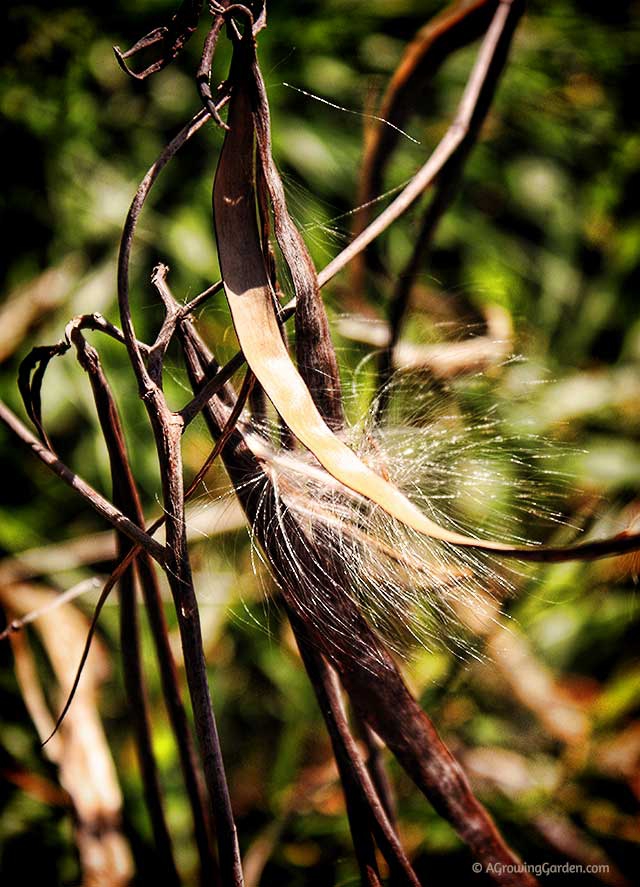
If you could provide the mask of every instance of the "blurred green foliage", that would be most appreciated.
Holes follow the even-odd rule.
[[[637,308],[640,262],[638,62],[640,58],[639,3],[533,2],[515,38],[511,59],[480,142],[471,156],[459,197],[443,223],[415,291],[416,319],[408,323],[407,336],[437,335],[429,305],[463,300],[471,315],[496,302],[513,315],[518,351],[527,356],[491,380],[508,429],[560,437],[572,445],[564,461],[575,491],[563,505],[567,515],[586,513],[594,499],[600,502],[595,529],[624,529],[623,507],[636,504],[640,477],[640,315]],[[179,61],[142,84],[126,78],[114,61],[111,45],[127,46],[173,13],[173,0],[8,6],[2,37],[0,104],[4,126],[2,293],[12,300],[50,267],[64,277],[64,291],[53,307],[31,320],[1,368],[2,396],[17,410],[16,367],[32,345],[57,341],[71,315],[98,310],[115,320],[115,258],[122,222],[137,183],[162,147],[199,106],[194,79],[204,32],[201,28]],[[461,661],[444,652],[420,652],[406,669],[433,720],[456,750],[501,747],[528,763],[529,788],[513,793],[479,780],[481,796],[526,861],[563,859],[530,824],[545,813],[563,814],[633,879],[638,867],[637,780],[600,765],[599,750],[638,726],[640,674],[637,645],[640,610],[632,581],[606,565],[571,564],[537,569],[508,608],[516,626],[593,725],[592,740],[569,748],[551,736],[487,662]],[[211,667],[211,680],[243,848],[277,829],[262,885],[357,884],[348,829],[319,714],[277,606],[262,598],[268,576],[255,580],[244,530],[195,544],[193,553]],[[260,56],[272,105],[275,154],[285,177],[291,208],[320,267],[348,240],[366,120],[309,98],[291,85],[353,110],[373,110],[409,39],[441,4],[414,0],[279,2],[269,9],[269,27],[260,37]],[[218,277],[211,221],[211,184],[222,133],[207,126],[163,173],[142,218],[133,264],[136,323],[142,338],[151,336],[162,316],[146,281],[155,261],[167,261],[174,293],[186,300]],[[94,515],[1,432],[4,469],[0,545],[8,555],[103,529]],[[43,803],[7,781],[0,799],[1,882],[77,884],[78,870],[65,808]],[[108,494],[109,471],[85,378],[70,356],[51,365],[44,390],[45,423],[63,459]],[[468,883],[469,861],[457,839],[391,762],[405,840],[424,878]],[[445,130],[477,49],[472,46],[451,58],[426,94],[417,96],[408,132],[421,143],[403,142],[389,167],[386,189],[408,180]],[[125,795],[125,819],[143,884],[158,882],[118,669],[103,691],[103,716]],[[124,417],[132,461],[149,513],[156,511],[159,486],[150,431],[122,348],[101,340],[101,353]],[[0,771],[24,768],[55,782],[54,768],[44,762],[13,677],[10,649],[2,646]],[[156,746],[179,863],[190,879],[196,862],[175,752],[162,711],[161,690],[145,634]],[[332,317],[355,307],[380,314],[391,291],[387,282],[375,280],[376,304],[364,304],[343,274],[325,293]],[[222,361],[236,349],[227,312],[219,298],[200,312],[199,325]],[[403,268],[421,217],[417,207],[383,239],[390,277]],[[199,425],[185,439],[186,468],[193,473],[209,450],[205,430]],[[370,349],[337,339],[346,380]],[[109,606],[100,628],[118,663],[117,615]],[[66,587],[91,572],[78,568],[39,577],[53,587]],[[187,397],[177,363],[167,382],[171,403]],[[224,77],[229,53],[223,45],[214,65],[214,81]],[[208,487],[222,491],[225,476],[217,469]]]

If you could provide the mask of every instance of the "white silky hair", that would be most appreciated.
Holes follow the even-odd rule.
[[[319,629],[324,626],[348,651],[350,630],[332,604],[336,593],[347,597],[382,641],[394,652],[407,657],[416,646],[432,649],[445,647],[458,656],[478,655],[478,645],[464,624],[464,614],[486,608],[487,597],[501,600],[516,593],[532,569],[518,562],[506,562],[494,554],[459,547],[418,534],[333,478],[303,448],[283,449],[274,444],[274,428],[246,426],[246,440],[272,485],[276,507],[270,511],[268,527],[258,525],[267,518],[259,507],[251,538],[267,537],[287,566],[289,591]],[[374,470],[387,477],[438,524],[473,536],[516,544],[535,544],[553,528],[566,522],[557,505],[567,478],[556,468],[567,448],[533,435],[509,435],[497,402],[490,403],[482,376],[458,385],[420,381],[399,373],[386,391],[388,405],[384,420],[380,424],[376,402],[360,421],[343,432],[347,444]],[[479,383],[483,390],[479,396],[468,394]]]

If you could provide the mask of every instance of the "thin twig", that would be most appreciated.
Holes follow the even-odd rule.
[[[367,767],[379,798],[391,825],[395,827],[397,813],[392,785],[385,767],[382,751],[382,745],[374,732],[367,723],[356,716],[357,729],[361,733],[367,752]]]
[[[177,12],[171,19],[168,25],[157,27],[141,38],[130,48],[124,52],[114,45],[113,50],[119,65],[128,75],[137,80],[143,80],[165,67],[171,62],[177,58],[196,29],[203,9],[203,0],[184,0]],[[126,60],[142,50],[146,50],[158,43],[162,44],[162,50],[159,58],[140,72],[135,72],[127,66]]]
[[[160,171],[179,148],[210,116],[203,110],[173,139],[146,175],[134,198],[125,223],[118,260],[118,301],[122,326],[132,366],[137,379],[140,396],[146,407],[154,435],[162,480],[163,501],[166,515],[166,555],[165,570],[176,608],[187,678],[194,714],[197,736],[205,773],[205,778],[216,823],[220,867],[223,883],[241,887],[243,880],[237,835],[209,687],[202,638],[198,605],[194,587],[186,539],[181,447],[181,438],[184,428],[183,418],[169,409],[160,388],[147,370],[137,345],[129,301],[128,269],[136,223],[145,200]]]
[[[160,565],[164,565],[166,556],[166,547],[158,542],[134,523],[63,462],[34,436],[4,403],[0,400],[0,421],[51,470],[82,497],[100,516],[151,555]]]
[[[120,608],[121,642],[125,680],[136,733],[146,799],[152,821],[155,842],[168,878],[174,882],[179,880],[171,849],[171,840],[164,818],[158,778],[151,742],[151,736],[139,646],[138,618],[135,594],[134,575],[140,580],[156,650],[166,705],[176,741],[194,822],[194,828],[200,859],[203,882],[219,882],[216,861],[209,843],[209,824],[185,710],[182,701],[158,583],[151,561],[145,552],[141,552],[136,562],[126,569],[120,581]],[[144,526],[144,515],[134,478],[128,460],[124,435],[116,404],[96,350],[87,343],[79,329],[75,328],[70,333],[80,364],[89,376],[99,421],[109,454],[113,480],[114,500],[139,526]],[[118,556],[122,561],[132,549],[131,544],[118,533]]]
[[[163,872],[163,877],[168,885],[177,885],[181,883],[176,866],[170,833],[166,821],[158,770],[153,750],[151,728],[141,655],[138,607],[136,599],[135,568],[133,564],[124,574],[119,585],[119,600],[120,642],[125,689],[142,781],[143,793],[151,824],[155,851]],[[121,555],[131,543],[127,546],[119,546]]]
[[[212,364],[212,370],[213,374],[193,398],[181,409],[180,414],[186,427],[197,417],[212,397],[218,394],[234,375],[245,363],[244,355],[240,351],[228,361],[223,367],[219,367],[217,363]]]
[[[35,621],[49,612],[73,600],[89,591],[96,589],[99,585],[99,580],[95,578],[83,580],[65,591],[57,595],[42,606],[30,611],[22,617],[15,618],[10,621],[4,630],[0,631],[0,641],[4,640],[11,635],[19,632],[27,625]]]
[[[219,292],[223,289],[223,283],[221,279],[207,288],[184,305],[179,307],[181,316],[187,316],[195,311],[211,297]]]
[[[381,393],[377,406],[378,414],[382,415],[387,405],[389,389],[387,385],[393,369],[393,353],[400,336],[402,324],[408,308],[412,285],[431,243],[439,222],[454,198],[467,159],[476,141],[491,106],[504,65],[517,19],[522,10],[517,8],[521,4],[515,4],[511,23],[506,21],[474,100],[465,116],[465,134],[459,145],[441,171],[437,181],[435,194],[425,213],[409,260],[403,272],[399,275],[390,301],[389,310],[390,339],[388,344],[381,354],[378,370],[378,387]]]
[[[347,802],[356,814],[355,821],[350,817],[356,851],[360,847],[361,867],[366,869],[369,856],[367,837],[371,838],[375,835],[385,859],[400,883],[420,887],[420,883],[406,855],[361,757],[350,731],[335,674],[318,653],[306,629],[295,613],[290,612],[290,618],[303,661],[308,672],[330,735],[343,780]]]
[[[223,122],[219,115],[211,90],[211,69],[218,38],[224,22],[224,17],[217,15],[206,37],[200,63],[196,76],[196,82],[203,105],[218,125],[224,129],[228,129],[227,124]]]
[[[358,207],[354,212],[354,236],[360,233],[369,222],[376,197],[383,189],[383,176],[398,141],[400,131],[406,127],[408,118],[417,111],[416,96],[420,97],[422,107],[432,91],[430,87],[435,74],[455,51],[484,36],[499,0],[452,0],[451,4],[429,20],[407,47],[387,87],[377,114],[378,118],[390,122],[392,127],[375,121],[365,134],[365,144],[357,199]],[[352,266],[350,285],[356,293],[363,293],[365,284],[364,273],[367,266],[373,267],[373,243]],[[384,271],[382,262],[376,261],[375,268]]]
[[[395,200],[318,274],[319,285],[323,286],[405,212],[435,179],[466,137],[471,119],[487,80],[491,76],[500,54],[508,44],[512,31],[522,11],[522,3],[518,1],[501,0],[481,46],[475,63],[456,113],[455,119],[430,157]]]

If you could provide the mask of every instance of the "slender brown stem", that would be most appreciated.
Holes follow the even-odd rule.
[[[182,425],[168,409],[159,391],[152,390],[147,401],[147,407],[154,430],[159,461],[163,468],[163,496],[167,513],[166,528],[167,548],[166,571],[176,608],[187,677],[207,786],[216,821],[222,883],[242,887],[243,879],[237,835],[209,687],[201,631],[198,603],[196,599],[187,547],[184,507],[184,493],[182,477],[181,445]]]
[[[70,341],[72,329],[91,330],[101,332],[107,335],[122,344],[125,344],[124,336],[121,330],[114,324],[109,321],[98,312],[87,314],[74,317],[67,325],[65,329],[65,338]],[[139,341],[138,346],[145,356],[148,352],[148,346],[144,343]]]
[[[136,569],[132,566],[124,574],[119,585],[119,599],[120,641],[125,688],[128,700],[128,709],[133,729],[145,800],[151,823],[158,862],[168,885],[178,885],[180,881],[173,853],[172,843],[165,817],[159,777],[152,744],[151,729],[141,658],[138,610],[134,577]],[[119,546],[120,556],[126,551],[126,546]]]
[[[210,377],[198,391],[190,402],[180,411],[185,427],[201,412],[214,395],[218,394],[235,374],[245,363],[244,355],[240,351],[221,368],[217,363],[212,363],[209,369],[211,373]]]
[[[397,814],[393,788],[386,769],[380,743],[374,732],[367,723],[356,716],[357,728],[361,735],[367,750],[367,767],[381,803],[391,825],[395,827]]]
[[[381,354],[379,365],[378,388],[382,391],[377,403],[378,415],[383,414],[388,398],[388,383],[393,367],[393,353],[399,338],[403,321],[407,311],[413,282],[423,262],[439,222],[454,198],[467,159],[477,139],[492,103],[499,80],[505,64],[512,36],[521,10],[515,9],[511,21],[505,21],[502,32],[487,67],[474,101],[469,107],[464,136],[457,148],[439,174],[435,194],[424,214],[421,226],[410,258],[403,272],[399,274],[389,307],[390,340]]]
[[[156,649],[165,702],[176,741],[193,818],[203,883],[220,883],[216,862],[210,843],[210,822],[207,813],[191,735],[179,687],[176,667],[169,639],[160,590],[152,563],[146,552],[141,552],[136,563],[126,569],[120,581],[120,610],[121,642],[125,679],[129,696],[132,719],[136,730],[144,785],[159,859],[168,879],[176,882],[178,878],[171,850],[171,840],[164,818],[157,774],[151,743],[149,721],[139,648],[138,616],[135,598],[134,574],[139,578]],[[70,329],[70,338],[75,346],[80,364],[89,376],[99,420],[110,458],[115,502],[143,528],[144,516],[137,488],[128,460],[124,435],[116,404],[96,350],[87,343],[79,329]],[[121,562],[135,552],[130,542],[118,534],[118,557]]]
[[[134,45],[124,52],[117,46],[113,47],[116,58],[121,68],[131,77],[138,80],[143,80],[165,67],[179,55],[197,27],[204,5],[203,0],[182,0],[180,7],[167,25],[157,27],[137,41]],[[142,50],[146,50],[157,44],[161,44],[160,57],[141,71],[137,73],[128,67],[125,61]]]
[[[220,292],[223,288],[223,283],[221,279],[207,288],[192,299],[187,303],[180,307],[180,312],[182,316],[186,316],[194,312],[212,296]]]
[[[418,879],[406,856],[351,734],[335,674],[327,665],[318,652],[304,625],[293,611],[289,614],[301,655],[313,687],[330,736],[345,788],[345,795],[348,807],[351,811],[350,820],[354,844],[363,872],[368,874],[371,864],[370,845],[374,835],[391,870],[399,883],[420,887]]]
[[[184,780],[194,822],[194,834],[199,855],[201,870],[200,874],[202,887],[215,887],[220,884],[220,876],[212,842],[214,838],[212,821],[206,802],[205,792],[190,727],[181,692],[156,573],[150,560],[144,552],[137,557],[137,567],[146,607],[146,611],[157,652],[164,701],[176,740]]]
[[[204,107],[220,127],[227,129],[228,127],[220,117],[211,92],[211,71],[214,54],[220,32],[224,23],[224,17],[216,16],[205,40],[200,64],[196,76],[196,81],[201,99]]]
[[[455,119],[428,160],[391,204],[378,216],[318,274],[319,285],[323,286],[405,212],[435,179],[466,137],[473,113],[487,81],[491,76],[501,55],[509,44],[512,32],[522,12],[523,3],[518,0],[504,0],[499,5],[481,46],[479,53],[456,113]]]
[[[122,237],[118,263],[118,299],[122,327],[141,398],[145,405],[153,431],[162,479],[163,500],[166,517],[166,557],[164,566],[176,609],[187,678],[207,787],[216,822],[221,875],[223,883],[240,887],[243,882],[237,835],[208,682],[199,615],[186,540],[185,503],[181,449],[181,438],[184,428],[183,418],[168,408],[161,389],[146,368],[136,339],[130,307],[128,271],[132,244],[137,219],[151,187],[164,166],[180,147],[210,116],[202,110],[171,142],[148,172],[138,190],[130,208]]]
[[[0,421],[42,462],[76,492],[102,517],[152,556],[162,566],[165,562],[166,548],[134,523],[71,469],[36,438],[4,403],[0,400]]]
[[[405,129],[410,116],[424,108],[430,94],[434,75],[455,51],[484,36],[499,0],[452,0],[451,4],[429,20],[407,47],[389,83],[377,113],[378,119],[366,131],[357,202],[359,207],[354,213],[354,237],[369,224],[376,197],[383,191],[384,175],[399,139],[401,129]],[[350,284],[355,292],[364,293],[365,281],[364,273],[367,267],[383,269],[372,244],[352,265]],[[416,106],[416,96],[420,96],[420,105]],[[388,121],[392,126],[384,125],[381,120]]]
[[[168,144],[147,172],[138,189],[128,212],[122,234],[118,262],[118,295],[123,333],[131,361],[143,395],[146,383],[150,381],[134,331],[131,313],[128,306],[129,298],[129,287],[128,272],[134,235],[139,216],[150,191],[162,170],[177,152],[210,118],[209,112],[203,109],[192,118]]]

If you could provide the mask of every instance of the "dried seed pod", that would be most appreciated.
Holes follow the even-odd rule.
[[[274,305],[274,295],[267,271],[257,223],[255,171],[255,91],[254,68],[255,48],[251,31],[247,29],[243,38],[236,43],[230,81],[234,85],[228,120],[230,130],[226,135],[216,174],[213,193],[214,217],[219,258],[225,290],[237,336],[247,362],[285,423],[302,444],[312,453],[331,476],[347,488],[379,506],[403,525],[424,536],[452,544],[530,561],[553,561],[604,556],[610,552],[607,540],[562,548],[512,546],[498,541],[485,541],[444,528],[425,515],[401,490],[369,468],[331,429],[320,413],[303,378],[292,362],[282,337]],[[632,548],[636,541],[631,537],[622,544]]]

